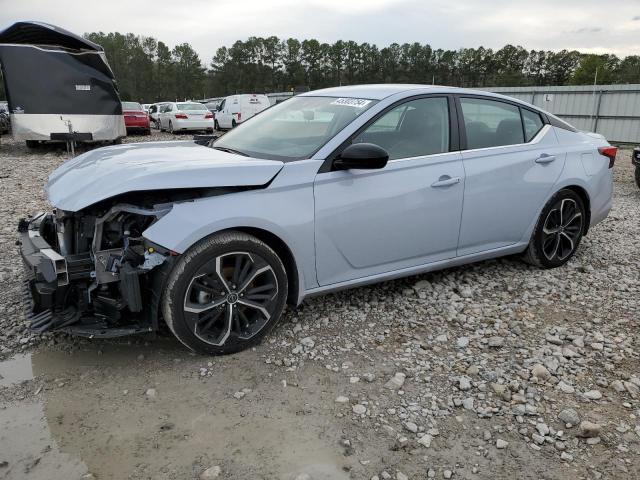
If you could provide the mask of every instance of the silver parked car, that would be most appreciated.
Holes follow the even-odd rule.
[[[270,108],[205,147],[188,141],[118,145],[87,152],[60,166],[50,177],[46,191],[56,213],[44,213],[20,222],[21,250],[30,275],[28,285],[33,298],[32,327],[40,331],[60,329],[76,334],[102,337],[156,330],[163,320],[183,344],[197,352],[230,353],[255,345],[278,321],[286,304],[299,305],[308,296],[506,255],[522,254],[527,261],[542,268],[560,267],[572,257],[589,228],[606,218],[612,203],[612,169],[617,151],[602,136],[580,132],[563,121],[528,104],[499,95],[462,89],[411,85],[372,85],[334,88],[306,93]]]

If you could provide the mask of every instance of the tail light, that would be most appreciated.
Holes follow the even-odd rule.
[[[600,147],[598,148],[598,152],[609,159],[609,168],[613,168],[615,161],[618,149],[617,147],[607,146],[609,147]]]
[[[175,118],[178,119],[188,119],[188,116],[186,114],[182,113],[177,113],[176,115],[175,113]]]
[[[238,123],[241,119],[241,114],[240,111],[237,115]]]
[[[214,117],[215,116],[211,113],[207,113],[204,118],[207,119],[213,119]]]

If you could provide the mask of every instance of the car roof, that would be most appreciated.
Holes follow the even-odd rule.
[[[482,96],[499,98],[527,105],[526,102],[521,102],[514,98],[486,91],[447,86],[414,84],[366,84],[364,85],[358,85],[335,87],[311,91],[300,94],[297,96],[317,96],[340,97],[362,98],[374,100],[381,100],[390,96],[402,93],[406,93],[406,95],[426,93],[451,93],[481,95]]]

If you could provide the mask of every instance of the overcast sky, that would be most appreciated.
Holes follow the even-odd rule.
[[[277,36],[283,38],[315,38],[324,42],[333,42],[339,39],[373,43],[383,48],[391,43],[417,42],[430,44],[435,48],[452,49],[483,46],[496,49],[509,43],[521,45],[528,49],[576,49],[584,52],[613,53],[622,56],[640,53],[640,0],[310,0],[24,0],[0,0],[0,29],[20,20],[39,20],[57,25],[79,34],[94,31],[133,33],[154,37],[171,45],[187,42],[193,46],[207,65],[217,48],[251,36]]]

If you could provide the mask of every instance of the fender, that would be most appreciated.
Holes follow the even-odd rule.
[[[296,263],[299,290],[297,299],[301,299],[306,290],[317,287],[315,267],[314,214],[313,189],[310,185],[321,162],[310,160],[287,163],[284,168],[288,170],[288,175],[278,175],[266,189],[251,190],[174,204],[170,212],[148,228],[142,235],[148,240],[178,253],[183,253],[201,239],[221,231],[232,229],[253,228],[263,230],[279,238],[290,250]]]

